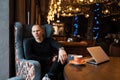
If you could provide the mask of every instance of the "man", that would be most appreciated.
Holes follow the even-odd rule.
[[[43,76],[42,80],[58,80],[58,77],[61,72],[62,74],[65,64],[65,63],[67,59],[67,54],[66,52],[60,44],[52,38],[44,38],[44,28],[43,30],[42,26],[35,24],[37,25],[33,25],[32,30],[32,34],[34,38],[33,39],[29,39],[26,44],[26,57],[27,59],[31,59],[36,60],[40,62],[41,66],[42,78]],[[58,55],[54,57],[54,53],[52,52],[53,48],[57,49],[58,51]],[[62,78],[61,80],[63,80]]]

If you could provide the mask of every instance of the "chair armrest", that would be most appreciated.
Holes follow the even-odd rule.
[[[41,67],[39,62],[34,60],[18,59],[16,62],[16,75],[21,77],[26,80],[40,80],[41,78],[41,74],[40,76],[41,71]]]
[[[15,77],[17,76],[6,79],[8,80],[22,80],[22,78],[20,77]]]

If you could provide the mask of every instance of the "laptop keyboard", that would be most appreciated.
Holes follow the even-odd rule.
[[[90,58],[85,59],[86,62],[88,63],[95,64],[96,62],[92,57]]]

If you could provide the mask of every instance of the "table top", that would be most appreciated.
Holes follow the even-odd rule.
[[[97,65],[90,64],[86,63],[85,65],[74,65],[69,63],[65,66],[64,71],[64,73],[66,80],[120,80],[120,57],[110,57],[110,61]]]
[[[60,44],[64,46],[87,46],[88,44],[86,41],[74,42],[60,41],[59,41]]]

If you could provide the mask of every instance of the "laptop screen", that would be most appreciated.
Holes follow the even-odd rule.
[[[87,49],[90,54],[96,63],[94,64],[98,64],[109,60],[109,57],[108,56],[103,49],[99,46],[96,46],[92,47],[87,47]]]

